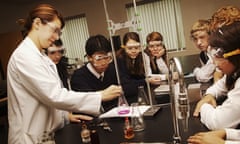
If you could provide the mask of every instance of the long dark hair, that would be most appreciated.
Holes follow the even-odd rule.
[[[232,51],[240,48],[240,22],[235,22],[229,25],[226,25],[222,27],[217,29],[216,31],[211,34],[209,41],[211,46],[214,47],[218,47],[223,48],[225,53],[230,52]],[[233,88],[236,81],[240,76],[240,55],[238,54],[239,55],[234,55],[226,58],[235,66],[235,69],[233,73],[231,75],[227,75],[226,84],[226,85],[229,90]]]
[[[142,77],[145,76],[143,61],[141,51],[139,54],[136,58],[134,64],[133,61],[126,53],[124,49],[125,48],[122,48],[118,51],[117,56],[120,58],[125,59],[126,63],[126,66],[130,74],[133,75]],[[123,44],[126,45],[126,44],[129,40],[130,39],[135,40],[135,41],[140,43],[140,38],[138,34],[139,33],[133,32],[129,32],[125,34],[123,38]]]

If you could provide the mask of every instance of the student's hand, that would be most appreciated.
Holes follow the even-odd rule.
[[[102,101],[108,101],[113,99],[123,94],[122,87],[120,86],[112,85],[110,86],[102,91],[101,90],[102,97]]]
[[[201,132],[189,137],[187,141],[188,141],[188,144],[222,144],[226,143],[224,141],[225,134],[226,136],[225,130],[216,130],[218,131],[205,132]]]
[[[156,77],[151,77],[147,78],[147,81],[152,84],[155,85],[160,85],[161,80],[160,76],[158,77],[154,76]]]
[[[216,71],[215,71],[213,75],[214,81],[214,83],[221,79],[223,77],[223,73],[219,70],[218,70]]]
[[[214,108],[215,106],[216,108],[217,104],[215,99],[212,95],[208,94],[206,95],[198,102],[193,114],[193,116],[198,117],[199,115],[201,106],[205,103],[211,104]]]
[[[78,123],[82,121],[80,120],[89,121],[93,119],[94,118],[86,115],[79,114],[75,114],[69,113],[69,118],[70,122],[77,122]]]

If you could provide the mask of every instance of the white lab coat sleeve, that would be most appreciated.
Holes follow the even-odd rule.
[[[227,95],[228,97],[223,103],[223,104],[218,106],[215,108],[211,105],[206,103],[201,106],[200,110],[201,118],[201,122],[205,124],[209,129],[213,130],[227,128],[236,128],[240,122],[240,110],[239,112],[240,106],[240,102],[239,104],[240,99],[239,94],[240,96],[240,90],[239,92],[240,86],[240,77],[236,82],[234,88],[235,89],[230,90]]]
[[[97,114],[99,111],[101,103],[101,94],[98,92],[92,92],[86,93],[69,91],[65,88],[61,88],[61,83],[58,81],[60,80],[57,74],[53,72],[51,68],[47,64],[45,56],[28,55],[26,56],[27,51],[22,51],[26,54],[20,54],[14,58],[16,59],[16,66],[18,71],[18,75],[21,82],[31,95],[46,105],[56,107],[54,108],[70,111],[85,112],[91,114]]]
[[[207,82],[211,79],[213,78],[213,73],[215,72],[216,68],[215,64],[212,61],[208,60],[208,62],[204,65],[201,67],[196,67],[193,71],[193,73],[198,81],[201,82]]]
[[[216,98],[218,98],[220,96],[226,96],[228,91],[227,87],[225,86],[226,80],[226,75],[223,76],[223,77],[214,84],[207,89],[205,93],[206,94],[210,94],[214,96]]]
[[[237,140],[239,144],[240,144],[240,130],[238,129],[231,129],[227,128],[225,129],[226,133],[226,140],[232,140],[236,141]]]
[[[240,144],[240,141],[233,141],[227,140],[226,139],[225,144]]]

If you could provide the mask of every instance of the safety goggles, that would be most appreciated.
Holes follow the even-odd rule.
[[[162,41],[150,41],[148,45],[148,46],[150,49],[157,48],[162,48],[163,46],[163,45]]]
[[[52,49],[50,48],[46,51],[48,51],[48,54],[52,55],[57,53],[63,55],[65,54],[65,49],[64,48],[58,49]]]
[[[41,19],[41,21],[49,27],[53,33],[58,35],[60,37],[62,35],[62,31],[60,27],[59,29],[55,24],[49,22],[49,21]]]
[[[141,45],[140,43],[132,43],[125,45],[121,46],[122,48],[131,49],[140,49]]]
[[[99,63],[103,61],[108,61],[109,63],[112,59],[112,54],[111,53],[107,53],[107,55],[100,55],[96,54],[98,55],[93,55],[92,57],[93,61]]]
[[[229,52],[225,52],[223,48],[213,48],[214,50],[212,53],[213,56],[217,58],[228,58],[235,55],[239,55],[240,53],[240,49],[239,48],[235,50]]]

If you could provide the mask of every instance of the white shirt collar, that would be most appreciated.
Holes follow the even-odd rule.
[[[97,72],[96,71],[90,62],[89,64],[88,62],[87,67],[91,73],[97,77],[98,79],[102,76],[103,77],[104,76],[104,72],[100,74]]]

